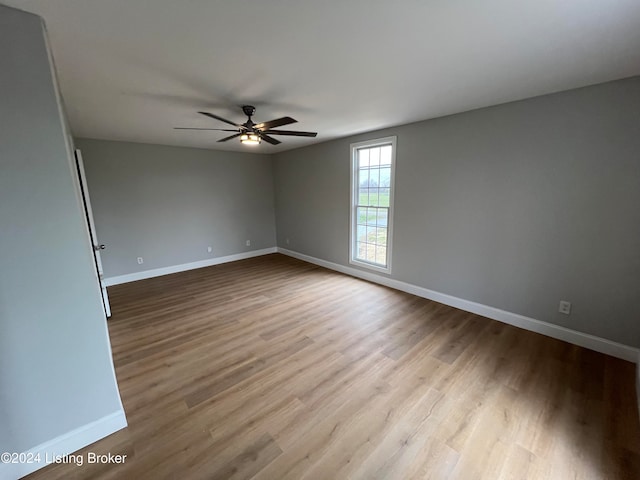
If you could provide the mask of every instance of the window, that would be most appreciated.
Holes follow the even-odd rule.
[[[351,144],[352,170],[352,193],[350,243],[350,262],[379,271],[391,273],[391,252],[394,174],[396,136],[381,139]]]

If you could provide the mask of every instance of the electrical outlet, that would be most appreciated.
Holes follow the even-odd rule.
[[[141,257],[137,257],[137,263],[139,264],[143,264],[144,262],[143,258]]]
[[[212,252],[212,247],[210,246],[207,247],[207,252],[210,253]]]
[[[285,241],[288,246],[290,243],[289,237],[288,239],[287,237]]]
[[[571,310],[571,303],[567,301],[560,301],[558,311],[563,314],[568,315],[570,314]]]
[[[246,240],[246,246],[250,246],[251,243],[250,240]]]

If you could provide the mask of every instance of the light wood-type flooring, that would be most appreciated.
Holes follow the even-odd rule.
[[[477,479],[640,480],[640,431],[635,397],[634,364],[279,255],[272,255],[111,287],[109,291],[114,314],[108,323],[119,385],[129,427],[79,452],[127,454],[123,465],[53,465],[29,476],[34,479],[253,479],[257,480],[410,479]]]

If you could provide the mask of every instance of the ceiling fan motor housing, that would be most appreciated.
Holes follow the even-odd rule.
[[[254,106],[248,105],[244,105],[243,107],[242,105],[242,109],[244,113],[244,114],[250,117],[255,114],[256,109]]]

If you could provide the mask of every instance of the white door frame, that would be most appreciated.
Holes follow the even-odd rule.
[[[103,306],[107,318],[111,317],[111,310],[106,286],[104,282],[104,275],[101,257],[101,250],[106,247],[98,242],[94,219],[92,209],[84,167],[81,151],[75,148],[75,160],[83,203],[91,240],[97,271],[99,284],[101,289]]]

